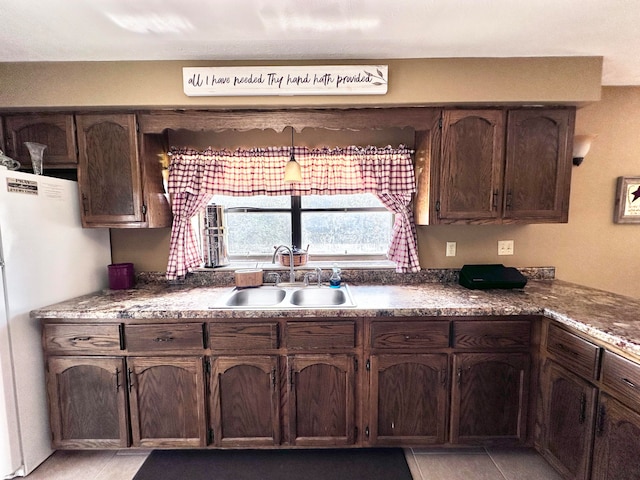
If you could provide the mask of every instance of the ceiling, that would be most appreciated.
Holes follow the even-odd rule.
[[[472,57],[603,56],[603,85],[640,85],[640,1],[632,0],[131,0],[0,0],[0,62],[150,60],[240,60],[248,62],[259,60],[318,60]]]

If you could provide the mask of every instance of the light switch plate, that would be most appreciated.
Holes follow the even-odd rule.
[[[514,253],[514,241],[512,240],[505,240],[503,241],[498,241],[498,255],[513,255]]]

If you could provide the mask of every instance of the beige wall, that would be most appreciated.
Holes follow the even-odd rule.
[[[640,176],[640,135],[640,87],[605,87],[601,101],[578,110],[576,121],[576,133],[592,133],[598,135],[581,167],[573,167],[570,205],[569,224],[555,225],[499,226],[437,226],[419,227],[418,231],[421,263],[424,267],[457,267],[466,263],[502,263],[514,266],[555,266],[557,278],[640,298],[640,253],[637,246],[640,235],[640,225],[614,224],[613,217],[616,180],[618,176]],[[515,256],[497,256],[497,240],[515,240]],[[457,241],[457,257],[445,257],[445,245],[446,241]]]
[[[560,225],[498,226],[440,226],[418,227],[421,263],[423,267],[459,267],[465,263],[503,263],[515,266],[556,266],[558,278],[640,298],[640,258],[635,247],[640,234],[640,226],[614,224],[612,220],[616,177],[639,175],[640,87],[610,87],[600,90],[601,59],[591,58],[542,59],[489,59],[381,60],[390,67],[390,90],[386,96],[341,97],[187,98],[182,93],[180,70],[182,66],[215,65],[209,62],[90,62],[74,64],[0,64],[0,108],[7,110],[86,107],[226,107],[366,105],[389,105],[551,103],[586,105],[577,112],[576,133],[594,133],[599,135],[582,166],[573,168],[569,223]],[[170,234],[168,229],[153,230],[112,230],[113,261],[133,261],[139,270],[161,271],[165,269]],[[515,240],[515,256],[497,257],[497,240],[510,239]],[[458,256],[444,257],[446,241],[458,242]]]
[[[138,62],[68,62],[0,63],[0,108],[72,108],[80,106],[92,106],[102,108],[124,107],[159,108],[204,108],[208,107],[241,108],[302,106],[387,105],[427,105],[491,103],[561,103],[578,104],[599,100],[602,63],[602,57],[547,57],[543,58],[429,59],[387,59],[351,61],[320,60],[303,64],[333,65],[342,63],[353,64],[385,64],[389,66],[389,87],[386,95],[334,96],[189,97],[183,94],[182,67],[199,66],[247,65],[247,62],[160,61]],[[301,62],[269,62],[268,65],[294,65]],[[259,61],[249,65],[260,65]]]
[[[602,101],[577,110],[576,133],[593,133],[599,134],[582,165],[573,169],[569,223],[556,225],[496,226],[434,226],[418,227],[420,260],[423,268],[459,267],[466,263],[502,263],[512,266],[555,266],[557,278],[640,298],[640,255],[638,248],[640,225],[613,224],[613,215],[616,180],[618,176],[640,176],[640,87],[605,87],[602,92]],[[169,237],[169,231],[164,229],[159,231],[112,230],[114,261],[134,261],[139,268],[146,270],[161,270],[165,268]],[[514,256],[497,256],[497,240],[515,240],[515,252]],[[445,245],[447,241],[457,241],[457,257],[445,257]]]

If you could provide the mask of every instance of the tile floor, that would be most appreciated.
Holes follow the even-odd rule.
[[[560,476],[533,450],[519,449],[493,449],[474,448],[465,450],[406,449],[407,458],[414,480],[561,480]],[[131,480],[148,455],[148,451],[122,450],[120,451],[58,451],[26,478],[29,480]]]

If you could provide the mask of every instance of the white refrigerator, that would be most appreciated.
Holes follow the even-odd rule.
[[[107,265],[111,262],[110,242],[108,229],[82,229],[81,224],[77,182],[11,171],[0,165],[0,260],[3,297],[0,302],[0,478],[4,479],[25,476],[32,471],[52,453],[41,341],[41,325],[30,317],[30,311],[61,301],[106,288],[108,283]]]

